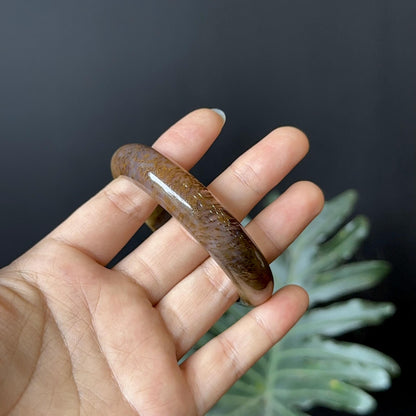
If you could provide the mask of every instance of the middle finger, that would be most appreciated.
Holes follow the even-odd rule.
[[[220,175],[213,182],[209,187],[211,191],[225,208],[240,221],[261,199],[270,190],[306,155],[309,146],[307,138],[301,131],[290,127],[284,127],[275,130],[241,156]],[[116,269],[128,275],[146,289],[150,300],[154,305],[162,298],[181,280],[192,271],[208,257],[207,253],[183,228],[174,218],[154,233],[144,242],[115,266]]]
[[[236,288],[230,280],[212,258],[208,258],[204,263],[173,288],[156,306],[175,343],[178,359],[213,325],[238,297]],[[315,185],[309,182],[299,182],[293,185],[271,204],[261,211],[247,226],[247,231],[270,263],[289,245],[320,211],[323,205],[323,196],[321,190]]]

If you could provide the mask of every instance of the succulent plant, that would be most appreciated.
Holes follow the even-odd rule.
[[[386,302],[377,302],[356,298],[347,298],[351,293],[373,287],[388,274],[390,266],[386,261],[377,260],[356,262],[351,260],[369,231],[369,222],[364,216],[358,216],[348,221],[356,203],[357,195],[355,191],[349,190],[327,202],[322,212],[271,266],[278,287],[288,284],[299,284],[308,291],[310,298],[310,308],[288,335],[255,364],[228,392],[209,413],[209,415],[264,416],[270,415],[289,416],[300,416],[316,405],[354,414],[367,414],[375,408],[377,402],[368,392],[390,388],[391,378],[399,373],[399,367],[393,359],[374,349],[361,345],[338,340],[333,338],[362,327],[378,324],[394,313],[394,305]],[[202,345],[242,317],[248,310],[243,306],[235,303],[200,341]],[[342,296],[342,301],[333,302]]]

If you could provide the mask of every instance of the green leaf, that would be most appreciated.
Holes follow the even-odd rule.
[[[357,216],[338,231],[335,236],[328,241],[321,245],[311,266],[311,272],[320,272],[336,266],[345,261],[350,259],[367,236],[369,231],[369,222],[367,218],[363,216]]]
[[[319,337],[315,337],[309,340],[310,345],[320,349],[328,355],[342,359],[347,359],[358,362],[378,366],[384,369],[393,376],[397,376],[400,372],[400,369],[397,363],[390,357],[370,347],[354,343],[350,343],[342,341],[329,340],[329,339],[324,340]]]
[[[296,404],[307,410],[314,406],[325,406],[334,410],[350,412],[356,414],[365,414],[371,412],[376,406],[375,400],[367,393],[361,389],[336,379],[325,376],[320,377],[312,376],[313,377],[304,376],[302,380],[302,385],[297,388],[296,385],[288,385],[286,389],[280,388],[278,391],[279,397],[279,401],[289,404]]]
[[[369,231],[369,221],[361,215],[347,221],[355,206],[357,195],[355,191],[346,191],[325,204],[323,211],[271,266],[277,288],[289,283],[301,284],[309,293],[311,308],[290,332],[246,373],[213,408],[208,415],[261,416],[308,416],[304,411],[314,406],[325,406],[336,410],[365,415],[374,409],[376,402],[364,389],[371,391],[385,389],[391,385],[391,378],[401,371],[393,359],[378,351],[362,345],[327,339],[365,326],[379,324],[394,312],[394,306],[390,303],[380,303],[357,299],[352,299],[318,308],[314,307],[315,303],[329,301],[376,285],[389,272],[389,264],[383,261],[366,261],[343,264],[352,258]],[[237,304],[231,307],[200,341],[197,346],[202,345],[225,330],[247,313],[249,309]],[[271,194],[269,201],[274,200],[276,196]]]
[[[280,401],[276,387],[271,377],[276,372],[275,359],[278,357],[270,351],[260,360],[232,386],[228,393],[220,400],[208,414],[210,416],[216,415],[241,416],[251,416],[255,415],[264,416],[272,415],[301,416],[308,416],[294,405],[289,406],[284,402]]]
[[[222,415],[231,416],[277,416],[275,415],[284,416],[307,416],[309,415],[293,407],[289,407],[278,400],[272,395],[270,400],[264,397],[261,397],[256,400],[247,400],[246,396],[244,396],[229,394],[232,396],[232,400],[228,400],[228,395],[223,397],[212,410],[208,412],[207,416],[218,416]]]
[[[261,205],[265,207],[269,205],[275,201],[281,194],[280,192],[276,190],[273,190],[267,194],[266,195],[261,202]]]
[[[369,227],[369,222],[364,216],[358,216],[348,223],[329,240],[323,243],[327,238],[335,232],[336,227],[345,222],[347,216],[352,210],[356,200],[356,193],[352,191],[347,191],[325,205],[324,210],[304,231],[286,251],[286,252],[273,262],[271,266],[278,287],[289,283],[302,285],[307,291],[311,288],[310,280],[314,274],[327,270],[340,264],[353,256],[363,240],[368,235]]]
[[[294,243],[294,246],[305,246],[311,244],[319,244],[324,241],[336,231],[338,227],[342,225],[351,214],[356,203],[358,196],[356,190],[347,190],[336,197],[325,203],[325,205],[322,211],[303,232]]]
[[[270,266],[274,279],[275,285],[274,289],[275,291],[279,288],[284,286],[288,284],[288,270],[289,268],[287,262],[288,255],[287,254],[287,250],[276,259],[270,264]]]
[[[396,376],[400,373],[400,369],[397,363],[391,358],[381,352],[369,347],[354,343],[350,343],[343,341],[337,341],[323,338],[319,336],[314,336],[297,345],[298,346],[285,349],[280,346],[280,350],[276,352],[277,356],[277,362],[288,362],[285,360],[319,359],[335,359],[343,361],[347,361],[380,367],[388,372],[391,376]]]
[[[242,416],[261,415],[263,410],[259,411],[259,409],[264,409],[264,405],[262,405],[262,396],[256,395],[248,395],[242,396],[233,394],[230,390],[218,403],[208,414],[209,416],[220,415],[237,416],[241,415]]]
[[[357,386],[369,390],[381,390],[389,388],[391,383],[391,378],[386,370],[377,366],[351,360],[342,360],[338,358],[333,358],[323,357],[319,358],[291,357],[293,358],[281,363],[279,370],[276,374],[277,378],[277,382],[279,386],[285,386],[290,385],[293,379],[297,381],[302,380],[306,377],[314,377],[318,379],[322,377],[334,378]]]
[[[353,299],[346,301],[332,304],[326,307],[312,309],[307,312],[289,334],[290,337],[304,337],[319,334],[329,336],[337,336],[350,331],[369,325],[375,325],[380,323],[386,318],[390,316],[394,313],[395,309],[391,303],[375,302],[359,299]]]
[[[385,277],[390,270],[390,265],[386,261],[365,261],[347,264],[331,270],[314,275],[311,287],[308,292],[310,300],[310,305],[320,302],[326,302],[345,295],[358,291],[364,290],[372,287],[379,283],[381,279]]]

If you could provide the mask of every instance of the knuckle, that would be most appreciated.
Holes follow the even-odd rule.
[[[231,166],[231,171],[233,175],[243,186],[256,195],[263,195],[262,188],[262,179],[253,167],[249,164],[245,162],[239,161],[232,165]]]
[[[254,321],[256,325],[265,336],[267,340],[270,345],[274,345],[275,341],[275,337],[272,329],[265,321],[261,313],[257,311],[254,309],[252,313],[253,314],[248,314]]]
[[[229,367],[232,372],[234,378],[237,379],[241,377],[245,371],[240,358],[240,354],[238,350],[232,341],[224,333],[216,338],[219,340],[222,356],[226,358],[227,367]]]
[[[118,211],[129,216],[138,217],[142,211],[140,208],[144,205],[144,202],[151,199],[130,179],[122,176],[112,181],[112,182],[102,190],[103,194],[111,203],[115,208]]]
[[[201,265],[203,273],[206,278],[208,282],[214,289],[216,293],[218,293],[226,299],[229,300],[236,296],[236,288],[232,282],[225,274],[215,261],[211,257]]]

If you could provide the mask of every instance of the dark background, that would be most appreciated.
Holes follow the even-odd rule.
[[[110,180],[109,161],[114,149],[127,142],[137,141],[149,144],[174,121],[196,107],[219,107],[226,112],[228,119],[221,137],[193,172],[206,184],[236,157],[272,129],[280,125],[292,124],[304,130],[310,138],[312,152],[282,185],[281,190],[297,179],[312,180],[319,184],[329,198],[351,187],[359,191],[360,198],[356,211],[371,218],[372,231],[360,254],[364,257],[386,259],[393,264],[393,271],[381,285],[365,294],[367,298],[394,302],[398,308],[397,314],[383,325],[352,334],[349,338],[379,349],[395,358],[402,367],[402,373],[389,391],[376,394],[379,404],[376,415],[415,415],[412,373],[415,293],[416,203],[416,2],[412,0],[323,0],[211,0],[115,1],[108,0],[46,1],[0,1],[0,147],[1,235],[0,265],[5,265],[37,241]],[[333,414],[322,409],[318,415]]]

